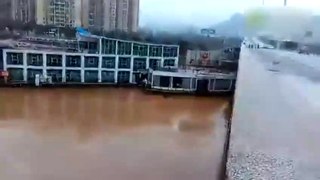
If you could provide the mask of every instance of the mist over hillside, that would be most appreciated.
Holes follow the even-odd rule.
[[[212,26],[213,29],[215,29],[217,34],[224,36],[244,36],[246,31],[245,28],[245,18],[243,14],[237,13],[233,15],[228,20],[218,23]]]
[[[225,36],[248,36],[263,32],[267,32],[274,35],[276,39],[277,38],[286,38],[299,41],[308,40],[314,42],[320,42],[320,16],[311,16],[313,15],[291,12],[283,15],[279,13],[281,15],[272,15],[268,20],[267,24],[260,28],[248,27],[248,23],[245,14],[241,14],[239,13],[235,14],[229,19],[225,21],[216,24],[211,27],[215,29],[217,34]],[[305,38],[305,34],[308,30],[312,32],[312,37]]]

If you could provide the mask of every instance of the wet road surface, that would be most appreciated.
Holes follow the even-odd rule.
[[[108,88],[104,89],[0,89],[0,180],[86,180],[90,179],[99,180],[124,180],[128,179],[139,180],[209,180],[216,179],[220,169],[225,133],[223,108],[227,103],[227,98],[213,98],[181,96],[164,98],[158,95],[146,95],[136,89],[119,89]]]
[[[228,174],[230,179],[320,179],[320,133],[319,129],[320,125],[320,69],[319,67],[320,57],[294,54],[290,52],[285,52],[269,50],[257,50],[243,49],[242,51],[240,67],[235,98],[234,112],[232,121],[231,144],[228,162]]]

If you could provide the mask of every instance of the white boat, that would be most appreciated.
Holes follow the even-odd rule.
[[[236,72],[220,72],[214,71],[207,69],[194,68],[192,69],[169,69],[155,70],[157,71],[150,70],[147,79],[146,88],[151,91],[171,93],[178,93],[201,94],[205,94],[228,93],[233,92],[235,87],[236,78],[237,76]]]

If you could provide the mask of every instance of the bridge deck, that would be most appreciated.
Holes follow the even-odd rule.
[[[251,49],[242,48],[239,72],[232,123],[230,147],[227,172],[230,179],[316,179],[320,178],[320,76],[320,58],[315,56],[299,55],[294,55],[289,52],[284,52],[273,50]]]

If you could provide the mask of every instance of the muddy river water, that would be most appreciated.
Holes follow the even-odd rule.
[[[105,88],[93,89],[9,89],[0,89],[0,180],[7,180],[98,180],[196,180],[209,180],[216,179],[219,172],[223,149],[225,132],[224,106],[228,103],[228,98],[183,96],[165,97],[158,95],[147,95],[137,89]]]

